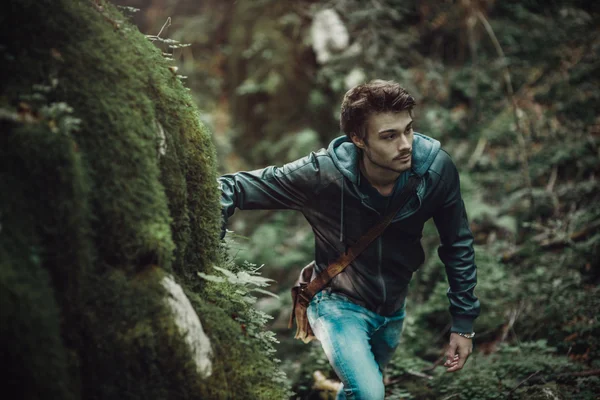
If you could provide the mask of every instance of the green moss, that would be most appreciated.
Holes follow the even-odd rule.
[[[12,39],[0,45],[0,74],[13,78],[0,82],[0,188],[11,195],[0,198],[0,284],[2,288],[2,350],[13,368],[8,376],[13,387],[29,391],[24,398],[129,398],[133,399],[196,398],[283,398],[286,391],[272,379],[278,369],[258,337],[244,335],[239,323],[230,318],[232,309],[248,319],[253,309],[220,301],[215,305],[194,292],[216,299],[228,298],[198,279],[196,271],[210,271],[212,263],[219,263],[219,209],[215,150],[189,95],[158,49],[108,3],[85,1],[28,1],[12,1],[9,10],[0,16],[0,37]],[[213,343],[213,377],[205,381],[199,376],[187,346],[165,304],[165,293],[159,282],[166,273],[172,273],[191,299]]]
[[[46,246],[52,239],[51,230],[62,234],[64,227],[73,221],[67,217],[63,224],[52,225],[50,219],[63,216],[58,208],[55,215],[45,215],[44,210],[32,207],[31,197],[50,203],[54,200],[45,198],[47,191],[40,191],[41,179],[40,174],[53,151],[64,150],[65,141],[42,126],[20,128],[12,135],[0,134],[0,193],[5,194],[0,197],[0,340],[2,344],[3,380],[8,384],[7,391],[18,398],[72,399],[78,391],[77,374],[70,374],[69,368],[78,361],[67,347],[77,336],[73,334],[61,334],[61,318],[60,305],[67,309],[76,292],[77,270],[71,277],[55,262],[63,257],[59,252],[67,246],[59,244],[56,252],[49,252]],[[69,152],[65,150],[64,165],[44,177],[53,183],[52,189],[55,195],[72,188],[72,181],[63,186],[60,179],[72,171],[65,159],[69,159]],[[31,156],[28,163],[19,157],[26,149]],[[37,179],[26,179],[37,171]],[[64,257],[78,255],[68,252]],[[67,317],[64,323],[72,322]]]
[[[0,247],[0,340],[3,344],[2,349],[2,373],[5,390],[16,398],[29,399],[73,399],[77,386],[69,376],[68,367],[69,354],[61,339],[59,321],[59,308],[55,300],[49,274],[42,267],[35,248],[29,248],[24,241],[13,241],[11,248]]]
[[[200,381],[195,366],[182,336],[173,322],[170,310],[164,305],[164,290],[159,283],[165,273],[158,268],[151,268],[133,278],[118,269],[96,277],[90,280],[86,289],[88,302],[94,306],[82,315],[85,331],[83,370],[95,371],[84,375],[83,385],[86,390],[84,398],[120,398],[126,392],[133,398],[155,399],[174,398],[198,398],[198,386]]]

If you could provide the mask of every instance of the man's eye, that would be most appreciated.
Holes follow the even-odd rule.
[[[396,134],[392,134],[384,138],[387,140],[391,140],[395,138],[396,136]]]

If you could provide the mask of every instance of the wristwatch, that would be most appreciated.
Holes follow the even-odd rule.
[[[457,334],[459,334],[458,335],[468,339],[472,339],[475,335],[475,332],[468,333],[458,332],[453,332]]]

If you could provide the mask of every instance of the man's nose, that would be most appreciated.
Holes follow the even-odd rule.
[[[402,137],[398,144],[398,151],[401,152],[407,152],[411,150],[411,145],[408,140],[403,134]]]

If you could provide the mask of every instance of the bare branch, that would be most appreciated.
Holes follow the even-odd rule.
[[[522,381],[509,392],[508,397],[510,399],[515,390],[518,388],[530,379],[534,377],[536,375],[542,371],[540,370],[539,370],[535,372]]]
[[[168,17],[165,23],[162,27],[158,34],[155,36],[158,38],[166,27],[170,27],[171,25],[171,17]]]
[[[475,149],[468,162],[468,169],[470,170],[474,168],[484,151],[487,144],[487,140],[486,138],[482,136],[478,141],[478,142]]]
[[[517,139],[521,148],[520,154],[523,172],[522,171],[529,194],[530,202],[530,209],[533,209],[534,201],[530,176],[529,171],[526,141],[521,127],[517,104],[515,99],[510,72],[506,63],[506,58],[501,46],[490,24],[485,16],[479,11],[477,11],[477,17],[484,26],[497,51],[498,55],[503,61],[503,74],[506,85],[509,100],[512,106],[516,127]]]

